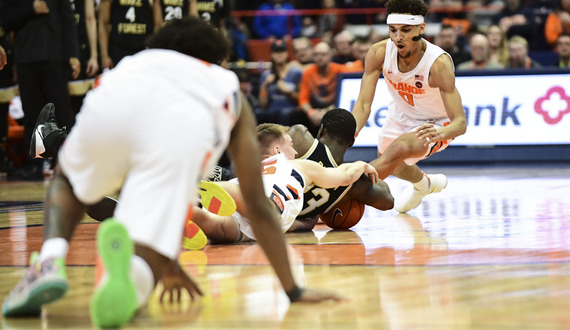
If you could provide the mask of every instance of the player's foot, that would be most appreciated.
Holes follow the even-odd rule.
[[[65,262],[64,258],[50,258],[40,263],[38,261],[38,252],[33,252],[30,258],[30,265],[25,276],[17,285],[6,299],[3,304],[2,312],[4,316],[40,316],[42,305],[49,303],[62,297],[66,292],[68,287],[67,282],[67,277],[65,271]]]
[[[205,181],[201,181],[199,185],[199,191],[201,198],[201,203],[204,208],[210,212],[222,216],[229,216],[233,214],[236,210],[236,204],[234,200],[231,196],[227,191],[217,184],[210,182]]]
[[[187,250],[200,250],[204,248],[207,244],[208,240],[205,234],[192,220],[188,220],[187,225],[186,223],[183,242],[183,248]]]
[[[43,108],[39,114],[33,132],[30,145],[29,154],[30,158],[36,158],[55,157],[57,154],[57,147],[49,145],[46,141],[46,137],[50,134],[56,132],[59,134],[65,133],[65,129],[58,127],[55,112],[55,107],[53,103],[47,103]]]
[[[403,213],[415,208],[421,203],[422,198],[429,194],[439,192],[443,190],[447,185],[447,179],[445,175],[441,174],[434,174],[427,176],[429,181],[430,181],[429,186],[426,191],[421,191],[412,186],[407,188],[395,199],[394,204],[394,209],[399,212]]]
[[[206,181],[213,182],[225,181],[229,181],[233,176],[232,172],[230,169],[215,165],[212,171]]]
[[[104,269],[104,273],[100,281],[97,285],[91,301],[90,310],[92,322],[99,327],[120,327],[129,322],[136,312],[137,306],[137,298],[136,289],[130,272],[131,264],[131,258],[134,252],[134,247],[132,242],[125,227],[114,219],[110,218],[101,224],[97,234],[97,247],[99,256],[103,264]]]

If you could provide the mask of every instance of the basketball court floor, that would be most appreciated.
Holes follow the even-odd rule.
[[[259,246],[253,244],[207,246],[204,250],[181,253],[181,260],[186,270],[196,278],[206,295],[192,304],[186,296],[180,305],[160,306],[156,290],[150,304],[125,328],[168,329],[172,328],[269,329],[570,329],[570,165],[532,165],[504,166],[482,165],[466,167],[428,167],[428,173],[446,173],[449,179],[448,187],[440,193],[428,196],[418,208],[405,214],[388,211],[382,212],[367,207],[363,218],[352,230],[334,231],[320,223],[312,232],[288,234],[289,254],[297,280],[311,287],[333,290],[346,297],[348,302],[290,305]],[[0,180],[0,299],[4,298],[25,272],[30,252],[39,250],[42,240],[42,203],[47,185],[43,182],[8,182]],[[76,329],[91,328],[88,309],[94,280],[95,234],[99,224],[87,217],[77,230],[67,259],[70,288],[64,299],[45,306],[41,318],[1,319],[3,329]],[[405,187],[400,180],[387,178],[395,197]]]

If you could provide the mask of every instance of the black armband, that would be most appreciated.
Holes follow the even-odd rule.
[[[285,292],[289,298],[291,303],[298,301],[301,296],[304,290],[296,285],[290,290]]]

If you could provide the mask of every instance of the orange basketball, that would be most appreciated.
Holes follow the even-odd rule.
[[[350,228],[358,223],[362,217],[365,209],[365,204],[353,199],[345,199],[347,200],[342,200],[338,203],[328,212],[320,215],[320,219],[328,226],[334,229],[346,229]]]

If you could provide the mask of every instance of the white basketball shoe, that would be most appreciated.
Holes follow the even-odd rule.
[[[442,174],[433,174],[429,175],[425,174],[430,182],[428,187],[426,191],[421,191],[417,189],[413,186],[406,188],[395,200],[394,205],[394,209],[400,213],[404,213],[408,211],[417,207],[421,202],[423,197],[427,196],[428,194],[435,193],[442,191],[447,185],[448,180],[446,176]]]

